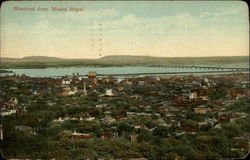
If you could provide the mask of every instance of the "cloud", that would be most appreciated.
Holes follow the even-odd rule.
[[[135,28],[137,24],[138,26],[141,21],[142,20],[138,18],[134,15],[132,14],[128,14],[124,16],[119,19],[116,20],[106,21],[103,22],[103,27],[105,27],[107,29],[114,29],[118,28],[121,29],[125,27],[131,27],[134,26]]]
[[[233,53],[237,54],[237,50],[243,52],[244,48],[240,46],[246,44],[246,40],[239,37],[245,37],[238,34],[239,33],[246,34],[245,30],[241,31],[243,26],[239,26],[239,31],[234,32],[236,27],[223,27],[231,25],[225,25],[230,19],[218,16],[225,15],[232,15],[240,13],[243,10],[239,9],[230,10],[227,8],[217,8],[215,12],[206,12],[200,15],[194,15],[188,12],[178,13],[174,15],[166,15],[155,17],[145,17],[130,13],[125,14],[115,9],[87,10],[78,13],[70,12],[47,12],[33,17],[30,24],[19,23],[12,21],[12,26],[4,27],[5,31],[2,38],[8,41],[5,45],[6,50],[13,52],[13,57],[16,54],[28,53],[31,55],[35,53],[42,53],[50,55],[59,56],[64,54],[65,56],[88,57],[90,52],[94,56],[98,56],[97,52],[93,49],[91,40],[95,39],[95,47],[99,46],[99,24],[102,23],[103,41],[103,48],[104,54],[126,54],[128,53],[152,55],[154,53],[161,57],[164,52],[169,54],[165,56],[171,56],[200,55],[219,54]],[[215,19],[221,23],[208,23],[204,20]],[[208,16],[212,17],[206,18]]]
[[[93,19],[95,17],[96,18],[111,17],[113,18],[114,17],[118,16],[120,14],[118,10],[114,9],[102,9],[104,10],[100,10],[98,11],[93,13],[93,11],[91,12],[89,12],[93,15]]]
[[[164,19],[166,19],[167,23],[167,24],[172,25],[178,27],[185,27],[189,28],[191,27],[195,27],[199,25],[199,19],[198,19],[190,14],[191,13],[179,13],[181,14],[177,14],[174,16],[165,17]]]
[[[125,15],[119,19],[116,20],[103,22],[103,25],[104,29],[110,33],[125,34],[131,35],[132,34],[143,34],[147,35],[154,34],[164,34],[169,31],[176,30],[184,31],[190,29],[196,28],[200,26],[200,20],[189,13],[180,13],[172,16],[152,17],[139,17],[132,14],[129,14]]]
[[[245,10],[245,9],[239,7],[231,8],[233,7],[228,8],[230,7],[227,8],[223,7],[225,8],[220,7],[222,8],[218,8],[217,11],[213,12],[207,12],[200,14],[200,18],[202,18],[212,16],[218,17],[219,16],[230,15],[234,15],[239,13]]]

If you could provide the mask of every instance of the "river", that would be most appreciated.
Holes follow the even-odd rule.
[[[210,72],[212,71],[208,69],[188,68],[170,68],[150,67],[136,67],[132,66],[134,67],[106,67],[94,68],[96,67],[86,68],[88,67],[80,68],[75,67],[69,68],[56,68],[36,69],[5,69],[7,70],[15,72],[11,74],[2,73],[1,76],[16,74],[20,75],[24,74],[31,77],[45,77],[68,76],[75,74],[83,75],[87,75],[89,71],[94,71],[98,74],[110,75],[114,74],[133,74],[148,73],[146,74],[155,73],[166,73],[170,74],[173,73],[175,74],[179,72],[188,72],[186,73],[190,74],[193,72],[202,72],[207,73],[205,72]],[[249,66],[245,65],[237,65],[237,67],[243,67],[247,68]],[[223,66],[226,67],[234,67],[235,65],[233,66]],[[225,74],[222,72],[220,73],[215,73],[218,74]],[[230,71],[228,70],[223,70],[226,71]]]

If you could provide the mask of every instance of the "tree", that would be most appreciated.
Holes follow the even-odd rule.
[[[178,153],[178,155],[182,155],[183,156],[187,159],[192,159],[192,160],[196,159],[196,156],[195,151],[192,147],[191,145],[180,144],[176,146],[175,146],[172,151],[176,153]]]
[[[137,145],[136,144],[136,149],[141,155],[142,153],[142,156],[146,158],[151,159],[153,158],[153,146],[147,143],[141,142],[143,143],[141,143]]]
[[[175,152],[171,152],[169,153],[165,153],[163,159],[170,160],[174,160],[179,159],[182,157],[180,156],[176,153]]]
[[[221,89],[217,90],[218,91],[212,93],[212,94],[209,95],[209,98],[213,101],[214,101],[218,99],[225,98],[227,94],[228,93],[224,90]]]
[[[169,129],[167,127],[163,126],[160,126],[156,127],[153,131],[153,135],[163,138],[168,136],[169,132]]]
[[[140,133],[139,133],[137,138],[138,142],[148,142],[152,140],[152,135],[150,131],[146,130],[140,130]]]
[[[119,122],[117,125],[117,131],[121,134],[124,130],[124,132],[128,132],[128,133],[133,131],[133,127],[128,124],[124,122]]]
[[[55,151],[54,151],[51,153],[52,157],[56,158],[54,159],[67,160],[73,158],[70,156],[70,152],[64,149],[59,149]]]
[[[229,138],[231,138],[239,135],[240,133],[240,129],[238,124],[234,123],[229,123],[231,124],[223,124],[222,127],[222,132]]]
[[[229,147],[228,140],[227,141],[226,137],[218,136],[203,135],[201,135],[203,136],[199,136],[195,139],[198,139],[196,140],[207,145],[208,146],[210,151],[215,153],[219,154],[224,157],[225,156],[227,155],[229,151]]]
[[[103,111],[101,110],[103,109],[97,108],[94,109],[89,111],[90,116],[95,117],[101,117],[99,116],[103,115]]]

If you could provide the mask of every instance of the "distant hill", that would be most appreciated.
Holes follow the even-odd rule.
[[[35,62],[39,61],[43,62],[48,61],[58,61],[63,59],[55,57],[39,56],[26,56],[28,57],[18,58],[1,58],[1,62]]]
[[[55,57],[40,56],[26,56],[28,57],[23,57],[22,60],[25,61],[32,61],[30,62],[35,61],[58,61],[63,59]]]
[[[119,63],[118,62],[123,64],[126,63],[141,64],[162,65],[196,65],[201,64],[205,65],[222,64],[226,64],[245,63],[249,63],[249,56],[241,56],[221,57],[160,57],[140,56],[120,56],[113,55],[115,56],[108,56],[98,59],[98,61],[102,62],[117,63]]]
[[[59,67],[101,67],[122,66],[139,66],[162,65],[214,65],[219,66],[217,65],[238,64],[249,64],[249,56],[245,56],[223,57],[158,57],[142,56],[120,55],[113,55],[111,56],[107,56],[97,59],[66,59],[54,57],[38,56],[31,56],[20,58],[1,58],[1,68],[36,68]]]

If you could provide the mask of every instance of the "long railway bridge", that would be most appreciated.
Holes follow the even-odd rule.
[[[184,74],[182,75],[189,74],[187,75],[192,74],[203,74],[207,73],[209,74],[216,73],[214,74],[223,73],[242,73],[242,71],[236,70],[238,71],[234,71],[226,70],[222,71],[216,70],[218,71],[206,71],[190,72],[162,72],[146,73],[129,73],[125,74],[127,73],[121,74],[96,74],[97,77],[101,77],[114,76],[138,76],[155,75],[173,75]],[[83,74],[79,75],[79,76],[83,77],[87,77],[89,75],[81,75]],[[55,77],[68,77],[66,76],[52,76]],[[244,70],[243,72],[245,72]]]
[[[185,74],[197,74],[210,73],[208,74],[215,73],[242,73],[249,72],[250,69],[248,68],[224,67],[206,66],[190,66],[174,65],[170,66],[156,65],[153,65],[148,67],[152,67],[164,68],[177,69],[196,69],[196,71],[176,71],[172,72],[168,71],[164,72],[155,72],[133,73],[127,73],[109,74],[100,74],[96,73],[97,78],[98,77],[113,76],[132,76],[151,75],[166,75]],[[82,74],[78,76],[87,77],[88,75],[89,74],[84,75]],[[52,76],[55,77],[66,77],[64,76]]]
[[[226,67],[210,66],[191,66],[175,65],[153,65],[149,67],[167,68],[182,69],[193,69],[208,70],[224,70],[239,71],[249,71],[249,68],[235,67]]]

